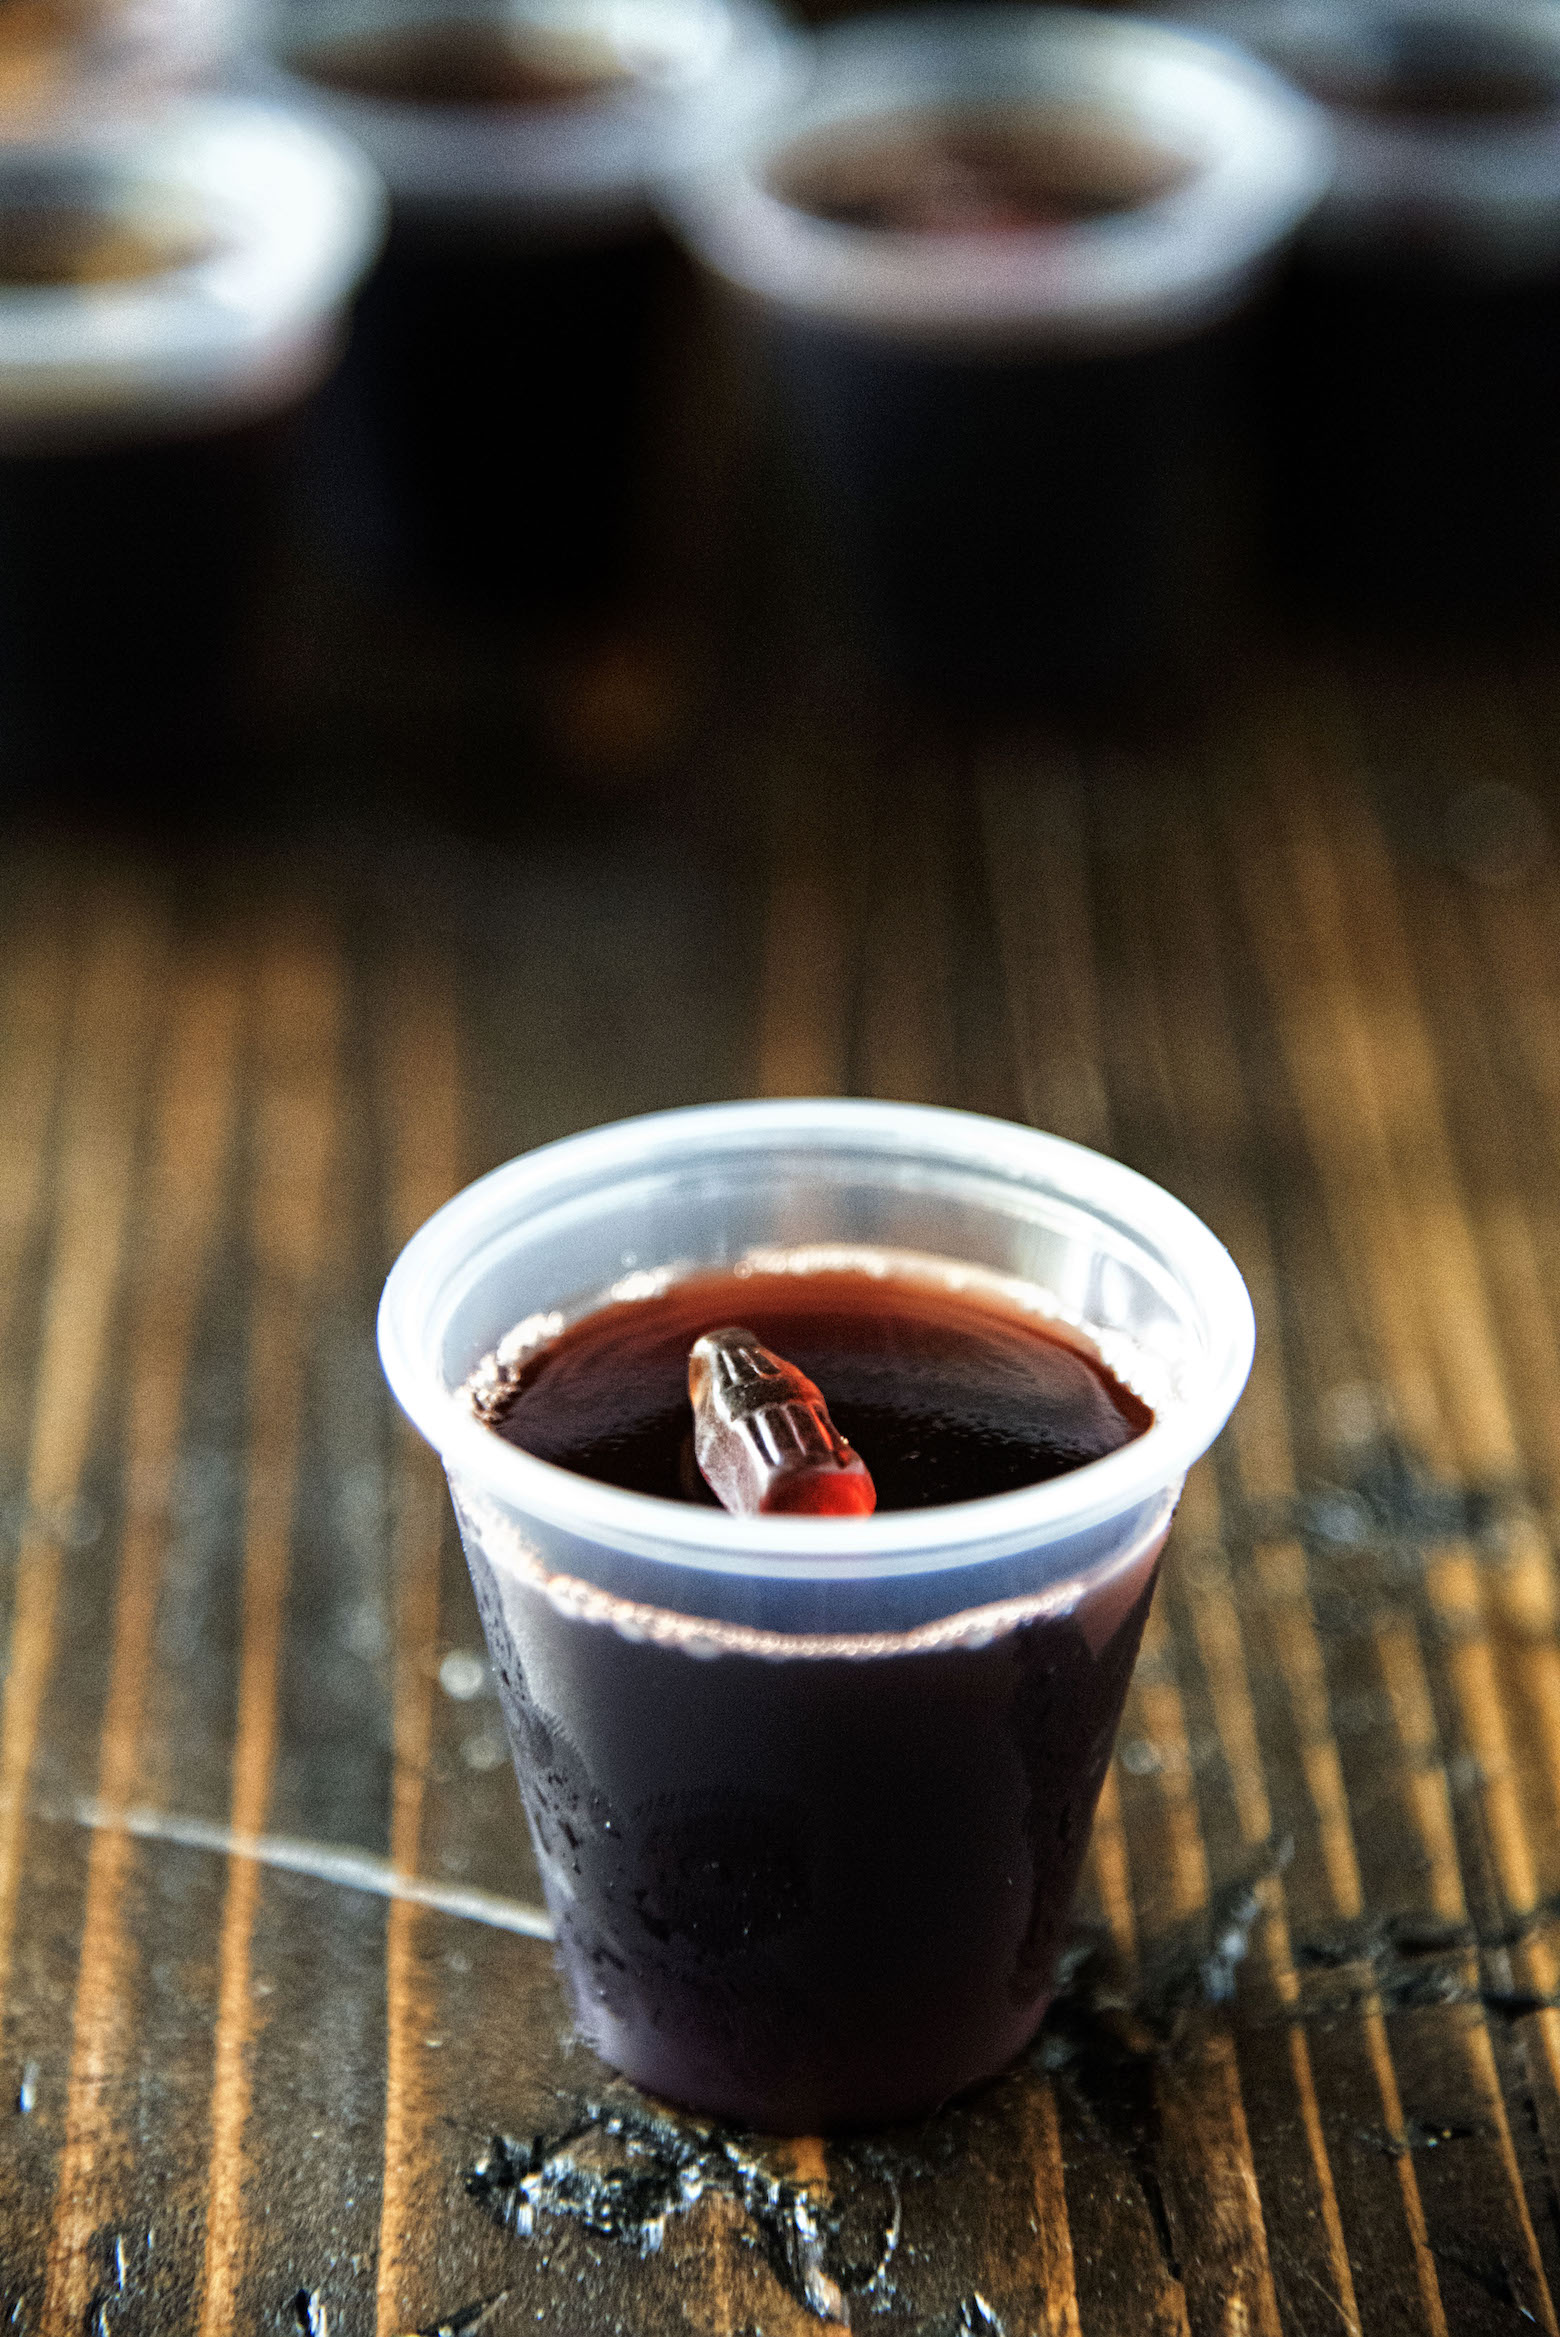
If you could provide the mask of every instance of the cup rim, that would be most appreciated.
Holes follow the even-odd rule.
[[[230,65],[247,29],[247,0],[136,0],[136,5],[80,12],[86,21],[70,24],[64,10],[59,24],[39,44],[62,63],[64,71],[43,76],[38,86],[10,90],[0,104],[0,133],[11,150],[42,147],[58,137],[144,115],[150,119],[170,93],[194,88]]]
[[[872,1100],[796,1098],[689,1107],[624,1120],[550,1143],[494,1169],[446,1202],[407,1243],[387,1278],[377,1315],[380,1356],[392,1393],[456,1479],[566,1533],[706,1571],[834,1582],[946,1571],[1063,1538],[1125,1517],[1178,1482],[1223,1427],[1245,1384],[1254,1352],[1255,1324],[1245,1284],[1224,1246],[1191,1210],[1144,1176],[1079,1144],[1015,1123],[957,1110]],[[1138,1239],[1196,1299],[1209,1337],[1205,1382],[1189,1397],[1161,1408],[1143,1435],[1104,1458],[1037,1485],[968,1502],[857,1519],[747,1518],[607,1486],[530,1455],[496,1435],[445,1382],[433,1352],[439,1327],[478,1276],[474,1266],[528,1208],[562,1197],[580,1180],[647,1168],[647,1141],[668,1154],[692,1137],[712,1156],[807,1139],[873,1141],[883,1157],[918,1148],[934,1151],[952,1168],[983,1169],[1049,1194]]]
[[[367,161],[328,128],[251,98],[220,95],[182,99],[155,118],[17,151],[22,173],[100,174],[107,185],[178,192],[211,213],[213,250],[162,273],[105,286],[27,286],[0,290],[0,428],[9,444],[33,431],[159,428],[166,422],[268,408],[302,392],[329,361],[334,323],[377,251],[385,224],[385,192]]]
[[[1195,8],[1180,20],[1263,59],[1305,91],[1304,66],[1309,58],[1340,66],[1358,63],[1362,90],[1374,79],[1389,87],[1392,74],[1373,54],[1373,44],[1401,33],[1454,33],[1472,40],[1524,44],[1547,70],[1551,91],[1546,103],[1514,114],[1407,114],[1366,118],[1375,133],[1444,146],[1522,143],[1540,123],[1552,134],[1560,107],[1560,13],[1551,0],[1238,0],[1196,0]],[[1356,108],[1344,96],[1312,96],[1330,117],[1355,124]]]
[[[1332,160],[1324,113],[1246,50],[1190,26],[1069,7],[934,5],[915,12],[848,19],[804,44],[812,70],[788,76],[774,100],[748,109],[734,124],[710,122],[703,148],[667,188],[668,211],[713,273],[760,303],[861,331],[980,338],[1134,340],[1193,330],[1225,314],[1325,192]],[[957,103],[1012,105],[1031,97],[1111,111],[1176,152],[1169,124],[1200,109],[1200,147],[1184,180],[1127,212],[997,238],[961,233],[902,235],[823,219],[775,193],[768,175],[786,150],[828,130],[943,102],[950,87]]]
[[[297,24],[298,9],[274,6],[266,29],[261,79],[306,113],[335,125],[363,147],[386,178],[399,216],[435,225],[479,221],[585,238],[652,220],[652,194],[666,167],[667,142],[680,139],[683,116],[712,89],[740,88],[752,105],[782,71],[795,41],[769,0],[676,0],[683,18],[704,26],[704,41],[692,44],[682,70],[610,84],[560,107],[424,101],[332,85],[311,72],[333,43],[381,27],[396,30],[427,22],[483,25],[511,10],[514,0],[458,0],[453,15],[434,0],[333,0]],[[545,0],[557,17],[567,12],[567,0]]]
[[[1442,246],[1515,270],[1552,264],[1560,227],[1560,9],[1544,0],[1314,0],[1194,0],[1186,21],[1237,44],[1305,88],[1305,61],[1323,57],[1342,66],[1362,59],[1369,68],[1372,42],[1399,32],[1453,31],[1477,40],[1510,39],[1527,46],[1553,82],[1549,102],[1515,114],[1382,114],[1351,105],[1342,97],[1314,96],[1332,126],[1336,163],[1333,183],[1308,228],[1312,243],[1342,251],[1400,245],[1411,253]]]
[[[536,30],[541,36],[597,33],[606,41],[622,40],[626,29],[655,30],[656,11],[639,0],[625,10],[622,0],[458,0],[442,6],[435,0],[325,0],[325,5],[311,7],[304,23],[274,10],[269,29],[270,47],[304,78],[339,45],[366,37],[434,29]],[[619,110],[624,100],[706,77],[734,36],[736,16],[729,0],[655,0],[664,21],[665,66],[641,76],[584,85],[570,104],[584,111]],[[494,113],[529,118],[536,110],[526,104],[468,106],[457,100],[384,97],[377,102],[416,111]]]

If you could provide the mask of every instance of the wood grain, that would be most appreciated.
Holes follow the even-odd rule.
[[[193,1321],[235,1119],[242,992],[239,967],[230,956],[186,966],[168,1009],[154,1111],[153,1153],[126,1345],[130,1378],[125,1466],[133,1492],[120,1551],[108,1689],[99,1742],[98,1798],[109,1813],[127,1810],[139,1797],[143,1708],[153,1668],[155,1626],[170,1519]],[[124,2061],[128,1999],[124,1967],[133,1950],[126,1928],[125,1886],[136,1848],[129,1833],[109,1825],[93,1836],[89,1861],[67,2101],[43,2315],[64,2328],[84,2325],[99,2274],[91,2249],[109,2203],[122,2199],[133,2145],[116,2076]]]
[[[460,1183],[460,1048],[447,966],[437,956],[407,951],[387,971],[380,1029],[381,1122],[389,1155],[390,1247],[399,1247]],[[394,1764],[389,1848],[393,1865],[410,1875],[419,1869],[425,1784],[432,1744],[439,1638],[439,1563],[446,1495],[436,1463],[407,1425],[397,1426],[391,1564],[395,1593]],[[381,2337],[412,2326],[426,2300],[417,2292],[419,2222],[437,2210],[429,2195],[429,2124],[434,2112],[423,2077],[427,2057],[421,2042],[434,2026],[434,2008],[416,1956],[420,1913],[404,1903],[391,1906],[386,1923],[386,2066],[383,2182],[378,2261],[376,2323]]]
[[[68,1511],[80,1494],[99,1386],[107,1370],[127,1234],[147,1032],[160,938],[149,911],[133,897],[104,899],[88,939],[74,1006],[71,1061],[55,1190],[54,1249],[45,1301],[11,1609],[3,1717],[0,1721],[0,2005],[3,2001],[15,1930],[27,1820],[27,1791],[53,1657]]]
[[[1386,656],[1277,663],[1199,739],[1132,754],[1034,736],[978,746],[871,710],[766,731],[760,788],[711,768],[709,803],[541,829],[527,853],[393,852],[325,836],[211,879],[153,856],[22,847],[7,870],[0,947],[0,1465],[6,1670],[0,1719],[0,2076],[0,2318],[35,2331],[541,2331],[789,2337],[833,2324],[899,2337],[1484,2337],[1556,2326],[1560,2230],[1560,884],[1550,669]],[[625,2096],[577,2045],[546,1943],[483,1923],[481,1892],[530,1903],[538,1890],[437,1464],[391,1416],[371,1355],[373,1293],[398,1242],[466,1176],[527,1143],[618,1112],[747,1084],[761,1091],[875,1092],[1009,1112],[1117,1153],[1181,1194],[1228,1241],[1254,1294],[1260,1347],[1247,1399],[1187,1490],[1093,1842],[1080,1911],[1093,1928],[1034,2057],[914,2133],[753,2145],[782,2197],[823,2234],[809,2289],[756,2205],[691,2184],[654,2248],[588,2205]],[[522,2231],[472,2180],[494,2136],[555,2138],[574,2175]],[[333,1845],[432,1885],[421,1903],[350,1890]],[[230,1845],[233,1833],[316,1843],[293,1872]]]
[[[231,1823],[238,1835],[263,1832],[270,1806],[278,1727],[277,1696],[302,1423],[303,1369],[311,1306],[326,1244],[326,1180],[335,1140],[341,981],[328,935],[284,929],[262,945],[256,980],[258,1003],[256,1153],[250,1233],[256,1280],[248,1394],[250,1420],[240,1659],[233,1729]],[[263,1876],[257,1861],[240,1856],[231,1860],[219,1944],[219,1988],[213,2054],[210,2163],[204,2273],[198,2324],[202,2337],[219,2337],[234,2326],[248,2232],[246,2134],[251,2106],[250,2062],[257,2016],[252,1987],[251,1947]]]

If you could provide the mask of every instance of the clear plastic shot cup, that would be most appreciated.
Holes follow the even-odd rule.
[[[213,787],[234,664],[277,512],[286,427],[337,359],[351,297],[383,234],[383,192],[370,166],[340,140],[276,107],[228,98],[174,99],[153,115],[0,150],[0,754],[8,783],[134,801]]]
[[[1233,1261],[1190,1211],[1132,1171],[1066,1141],[974,1115],[873,1101],[742,1102],[633,1119],[551,1145],[498,1169],[447,1204],[413,1239],[390,1274],[379,1316],[380,1351],[393,1392],[445,1462],[580,2031],[604,2059],[651,2092],[770,2131],[835,2130],[917,2114],[1003,2067],[1038,2027],[1169,1524],[1186,1470],[1216,1436],[1244,1385],[1253,1349],[1252,1309]],[[738,1515],[621,1491],[541,1461],[500,1438],[473,1413],[464,1383],[515,1326],[655,1290],[658,1278],[801,1245],[906,1252],[1039,1288],[1048,1309],[1154,1408],[1150,1427],[1116,1452],[1048,1482],[981,1500],[852,1520]]]
[[[1307,590],[1376,611],[1442,610],[1506,621],[1517,602],[1560,599],[1560,441],[1552,426],[1560,353],[1560,9],[1541,0],[1244,0],[1200,10],[1199,19],[1259,54],[1327,109],[1338,163],[1332,187],[1300,239],[1258,370],[1270,498],[1282,564]]]
[[[1239,523],[1221,482],[1228,465],[1229,331],[1326,185],[1328,148],[1320,113],[1252,57],[1178,27],[1063,7],[961,6],[863,17],[817,36],[805,71],[736,130],[712,125],[707,163],[669,188],[670,211],[698,258],[735,296],[757,332],[774,407],[877,659],[898,678],[974,703],[1106,693],[1193,664],[1209,636]]]
[[[311,102],[365,149],[384,175],[400,214],[470,232],[481,221],[539,243],[584,242],[651,224],[655,186],[679,162],[688,108],[725,89],[727,75],[739,70],[744,103],[756,103],[779,66],[778,20],[763,0],[468,0],[274,0],[259,20],[267,50],[300,102]]]
[[[1560,262],[1560,11],[1548,0],[1232,0],[1212,0],[1187,14],[1200,25],[1259,54],[1328,111],[1336,158],[1332,185],[1307,226],[1311,246],[1437,253],[1492,272],[1521,273]]]
[[[8,143],[37,139],[155,109],[173,91],[198,85],[214,73],[239,40],[247,13],[245,0],[29,0],[0,10],[0,134]]]
[[[339,0],[282,0],[266,17],[267,50],[289,93],[359,143],[384,173],[393,201],[392,237],[360,310],[352,351],[334,400],[332,441],[319,462],[322,530],[369,570],[436,599],[501,612],[586,612],[621,598],[653,550],[646,482],[686,333],[687,271],[654,214],[653,189],[680,157],[689,110],[733,83],[746,92],[765,88],[782,50],[772,12],[758,0]]]

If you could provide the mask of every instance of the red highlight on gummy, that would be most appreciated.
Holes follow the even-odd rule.
[[[876,1492],[869,1470],[831,1421],[823,1393],[803,1371],[762,1345],[753,1331],[736,1325],[708,1332],[695,1341],[688,1359],[688,1388],[694,1416],[694,1455],[701,1473],[726,1510],[740,1514],[867,1515],[876,1508]]]

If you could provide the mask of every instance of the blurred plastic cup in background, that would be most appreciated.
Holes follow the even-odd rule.
[[[750,305],[762,328],[779,405],[887,664],[901,676],[975,702],[1106,692],[1170,668],[1208,622],[1219,527],[1224,328],[1325,187],[1328,153],[1318,114],[1261,66],[1186,32],[1103,13],[997,7],[942,9],[847,22],[816,39],[810,72],[738,137],[712,126],[709,166],[672,191],[672,211],[697,255]]]
[[[308,398],[337,356],[348,302],[382,232],[382,192],[370,168],[339,142],[271,107],[215,98],[176,100],[154,118],[0,150],[0,745],[10,786],[100,797],[123,808],[192,801],[223,786],[234,660],[275,514],[282,423]]]
[[[10,142],[40,138],[126,118],[138,110],[157,106],[170,90],[189,87],[211,76],[234,47],[248,15],[245,0],[11,0],[0,12],[0,139]]]
[[[1274,313],[1259,375],[1265,456],[1278,557],[1302,588],[1370,609],[1481,612],[1503,620],[1523,601],[1554,598],[1560,579],[1560,221],[1560,7],[1542,0],[1247,0],[1198,15],[1267,58],[1328,108],[1339,158],[1334,186],[1303,237]]]
[[[1166,1534],[1185,1471],[1221,1428],[1246,1379],[1254,1335],[1246,1289],[1224,1249],[1180,1203],[1123,1167],[1064,1141],[974,1115],[874,1102],[799,1101],[688,1109],[592,1131],[507,1164],[445,1205],[401,1255],[380,1305],[380,1350],[393,1392],[444,1460],[501,1693],[529,1823],[581,2030],[602,2057],[653,2092],[775,2131],[814,2131],[916,2114],[1005,2064],[1039,2024]],[[985,1500],[858,1519],[747,1518],[627,1492],[538,1461],[482,1424],[462,1390],[470,1372],[526,1317],[580,1314],[658,1268],[707,1269],[795,1244],[872,1245],[987,1269],[1037,1285],[1155,1410],[1141,1438],[1071,1474]]]
[[[512,5],[436,7],[423,0],[330,0],[278,8],[271,18],[270,51],[296,86],[375,159],[392,189],[394,227],[384,261],[366,295],[340,393],[332,461],[339,482],[331,530],[367,558],[452,600],[496,606],[588,607],[613,598],[632,569],[644,516],[641,495],[656,419],[657,373],[676,323],[677,256],[655,220],[649,190],[678,156],[684,113],[693,95],[721,84],[739,61],[760,87],[779,53],[772,16],[753,0],[512,0]]]

